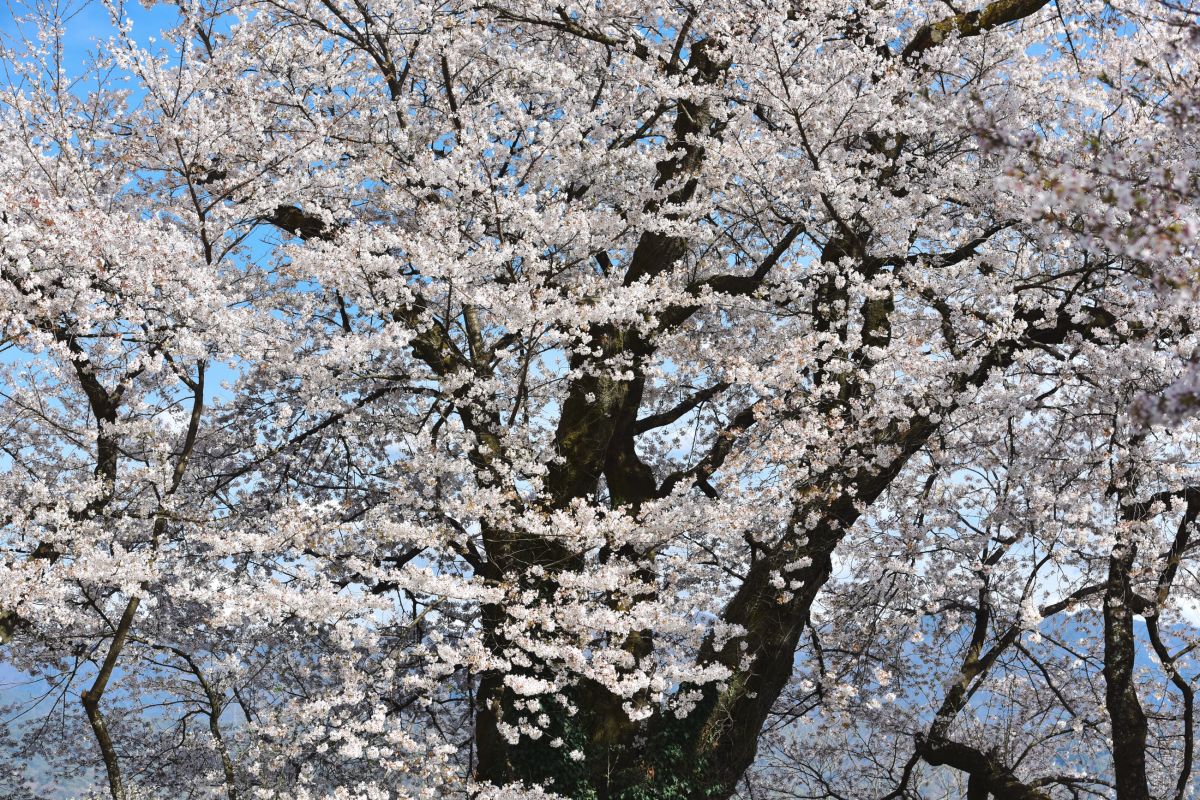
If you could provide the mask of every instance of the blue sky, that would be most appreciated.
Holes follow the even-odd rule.
[[[57,5],[57,12],[64,20],[64,34],[62,42],[68,66],[81,67],[97,49],[97,43],[109,39],[114,33],[110,8],[98,0],[43,0],[43,8],[54,9]],[[134,35],[141,42],[177,18],[178,12],[171,5],[159,4],[148,10],[137,3],[123,8],[125,18],[132,20]],[[36,29],[29,24],[19,24],[19,20],[30,13],[27,9],[31,4],[18,1],[0,6],[0,29],[7,39],[24,35],[32,37]]]

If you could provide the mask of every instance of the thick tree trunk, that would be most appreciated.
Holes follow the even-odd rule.
[[[1131,545],[1123,543],[1115,547],[1110,560],[1103,613],[1105,650],[1104,675],[1106,683],[1106,703],[1111,722],[1113,746],[1113,766],[1118,800],[1151,800],[1147,785],[1146,764],[1147,722],[1137,694],[1134,675],[1136,644],[1133,626],[1134,595],[1130,583],[1130,572],[1137,550]]]

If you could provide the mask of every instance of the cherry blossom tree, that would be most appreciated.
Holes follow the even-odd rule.
[[[11,702],[0,730],[16,763],[36,764],[110,798],[906,798],[1195,798],[1200,423],[1184,412],[1200,317],[1186,287],[1196,272],[1195,8],[1142,2],[686,3],[377,0],[181,0],[147,36],[142,13],[111,3],[112,31],[83,68],[69,58],[70,7],[31,6],[5,46],[0,148],[0,657],[32,678],[38,697]],[[20,773],[5,788],[15,798],[38,792]]]

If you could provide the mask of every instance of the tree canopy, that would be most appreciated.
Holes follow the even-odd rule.
[[[182,0],[150,9],[170,22],[147,35],[136,11],[110,4],[113,29],[82,68],[72,59],[70,7],[37,3],[14,11],[0,64],[0,661],[32,678],[38,697],[15,700],[0,716],[0,737],[18,766],[0,785],[10,798],[39,797],[31,766],[109,798],[482,798],[486,800],[803,798],[1025,800],[1195,798],[1195,692],[1200,664],[1200,439],[1196,275],[1197,9],[1183,3],[1091,0],[556,2],[533,0]]]

